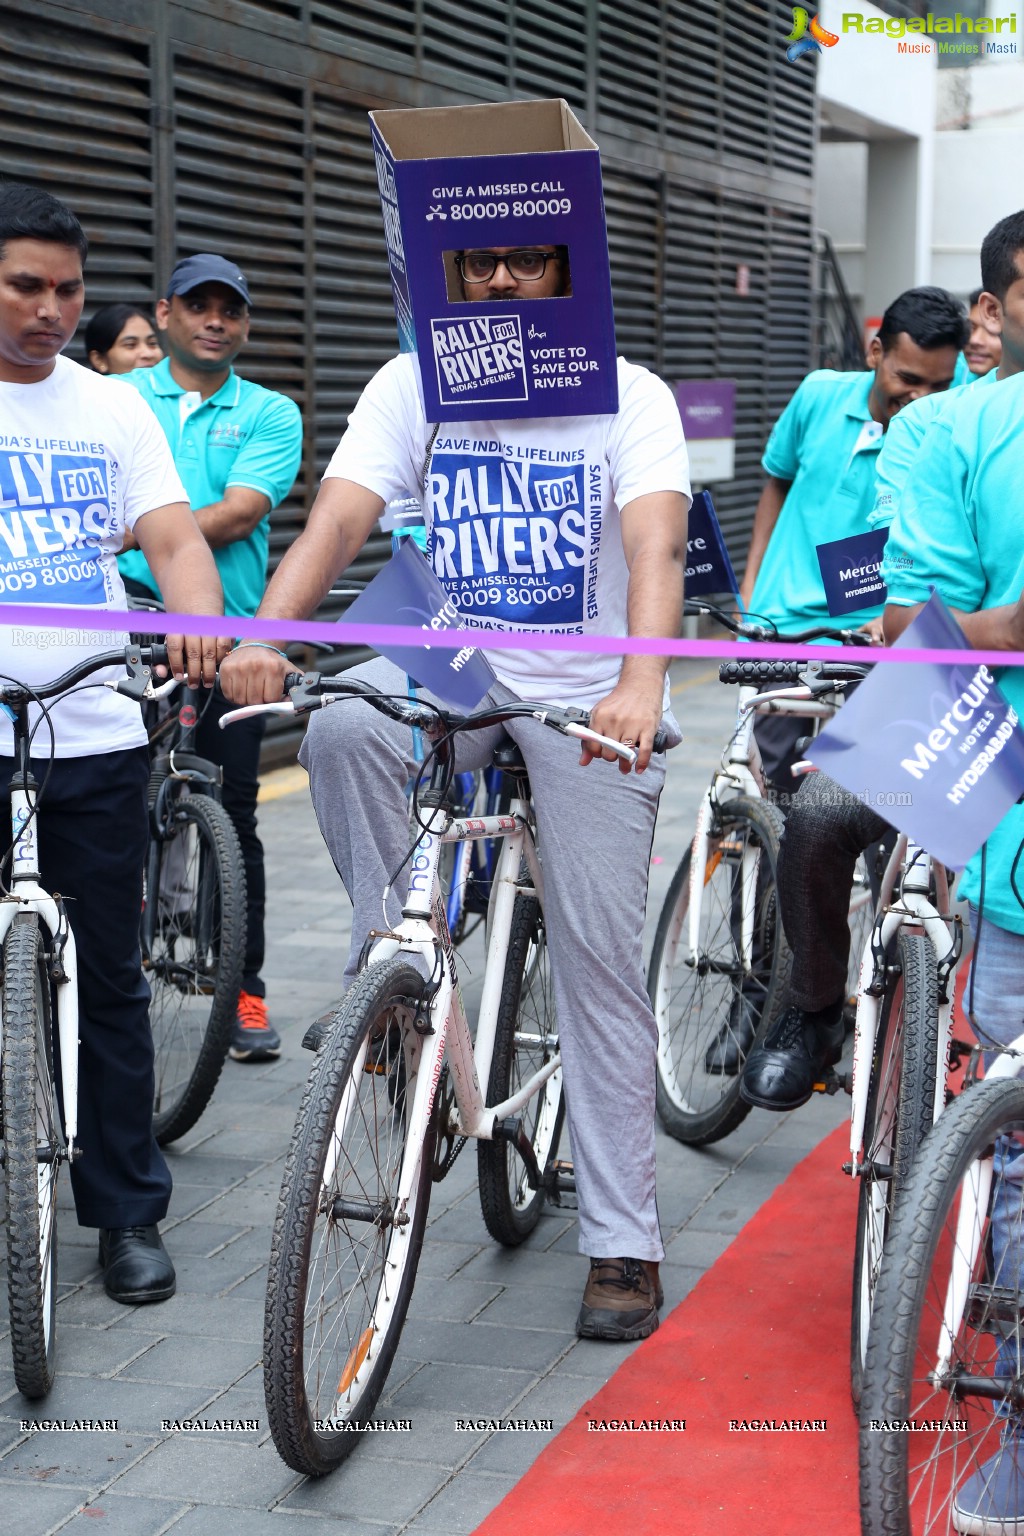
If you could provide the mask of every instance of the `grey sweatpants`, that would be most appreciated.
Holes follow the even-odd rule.
[[[664,760],[656,757],[644,775],[623,775],[615,764],[598,761],[579,767],[579,743],[531,720],[513,720],[506,729],[520,747],[530,773],[544,875],[544,904],[579,1206],[580,1251],[593,1257],[663,1258],[655,1189],[655,1091],[657,1031],[644,984],[642,948],[649,862],[657,805],[664,778]],[[320,828],[353,902],[352,946],[345,976],[350,981],[366,933],[383,926],[382,889],[409,849],[408,807],[404,791],[413,767],[411,732],[357,699],[339,701],[313,717],[299,758],[310,774],[313,803]],[[486,766],[505,726],[458,737],[457,772]],[[389,693],[406,694],[405,675],[387,661],[374,661],[352,672]],[[405,872],[388,907],[388,924],[400,922]],[[499,704],[514,697],[499,683],[486,701]]]

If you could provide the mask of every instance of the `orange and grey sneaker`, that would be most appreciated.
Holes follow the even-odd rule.
[[[592,1259],[576,1328],[578,1337],[617,1341],[630,1341],[646,1338],[659,1327],[658,1310],[664,1299],[657,1262],[628,1258]]]
[[[255,1062],[274,1059],[280,1055],[281,1045],[280,1037],[269,1021],[265,999],[259,996],[242,991],[239,995],[237,1013],[233,1028],[229,1054],[234,1060]]]

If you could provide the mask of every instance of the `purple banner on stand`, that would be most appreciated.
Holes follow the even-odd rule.
[[[726,549],[710,494],[705,491],[695,494],[689,513],[687,532],[687,564],[685,574],[685,593],[687,597],[695,597],[716,593],[738,594],[738,584]]]
[[[412,538],[407,539],[346,612],[346,623],[415,625],[425,634],[406,645],[378,645],[380,653],[445,702],[463,709],[473,709],[497,681],[489,664],[480,651],[468,645],[457,651],[430,647],[429,635],[459,627],[459,610],[435,576],[428,562]]]
[[[963,868],[1024,790],[1024,739],[1015,710],[1006,701],[987,666],[977,658],[939,595],[935,594],[892,649],[962,648],[963,664],[912,663],[875,668],[809,747],[807,756],[823,771],[952,868]]]
[[[676,382],[674,392],[684,427],[684,433],[688,441],[734,437],[736,382],[732,380],[686,380]]]

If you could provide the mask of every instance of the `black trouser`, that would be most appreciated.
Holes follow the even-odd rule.
[[[788,807],[779,860],[779,896],[783,925],[793,956],[789,1001],[805,1011],[817,1011],[833,1004],[845,995],[850,945],[848,914],[857,857],[874,844],[884,840],[890,848],[895,835],[888,823],[868,806],[819,771],[804,779]]]
[[[247,931],[242,990],[261,997],[265,997],[265,985],[260,974],[264,963],[265,941],[264,927],[266,892],[264,852],[257,830],[257,800],[259,785],[259,757],[265,722],[264,717],[258,716],[220,728],[218,722],[223,715],[236,706],[223,697],[218,686],[207,704],[205,699],[196,733],[196,752],[223,768],[223,802],[238,835],[245,869],[247,896]]]
[[[79,1143],[83,1155],[71,1166],[71,1181],[79,1223],[85,1226],[117,1227],[154,1224],[167,1214],[172,1178],[153,1136],[154,1054],[148,1014],[149,988],[142,974],[139,934],[144,864],[148,842],[148,752],[144,746],[121,751],[55,761],[33,760],[32,771],[43,792],[40,810],[39,856],[42,886],[63,895],[77,950],[79,985]],[[0,756],[0,812],[4,851],[10,846],[10,786],[14,760]]]

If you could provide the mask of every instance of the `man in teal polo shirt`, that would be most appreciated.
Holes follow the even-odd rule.
[[[970,643],[979,649],[1024,651],[1024,520],[1017,511],[1024,474],[1024,372],[990,389],[970,389],[930,427],[907,483],[889,538],[883,571],[889,589],[884,628],[890,642],[903,632],[934,585],[954,611]],[[1024,836],[1024,807],[1016,805],[1007,814],[961,878],[960,893],[969,902],[976,941],[972,969],[973,1010],[982,1043],[1007,1044],[1024,1030],[1024,910],[1017,892],[1024,889],[1019,862]],[[954,1531],[1024,1534],[1024,1415],[1009,1401],[998,1408],[1004,1420],[998,1451],[964,1480],[954,1496],[949,1516]],[[1024,1156],[1018,1143],[997,1146],[990,1238],[993,1268],[1001,1285],[1019,1291],[1023,1288],[1021,1198],[1024,1191]],[[1024,716],[1024,668],[1013,666],[1001,670],[997,678],[1008,701]],[[1012,1331],[1001,1342],[998,1375],[1019,1376],[1018,1341]],[[1021,277],[1019,298],[1024,312],[1024,281]]]
[[[165,298],[157,303],[156,318],[167,353],[161,364],[126,375],[154,411],[166,435],[198,524],[212,550],[222,580],[226,615],[253,616],[266,585],[270,513],[290,491],[302,458],[302,420],[296,403],[281,394],[239,377],[231,366],[249,335],[250,295],[246,279],[235,263],[207,252],[184,259],[174,268]],[[221,732],[217,722],[229,707],[218,692],[202,716],[197,732],[197,749],[224,768],[223,799],[241,841],[247,881],[247,942],[242,987],[230,1054],[237,1060],[265,1060],[279,1055],[280,1041],[267,1016],[263,979],[265,884],[263,852],[256,826],[259,755],[263,721],[258,717]],[[141,551],[127,548],[118,561],[126,585],[160,595]]]
[[[928,287],[906,291],[890,305],[868,350],[869,371],[842,373],[826,370],[813,371],[801,384],[772,431],[762,461],[768,476],[759,501],[740,596],[747,608],[785,632],[840,622],[829,613],[817,555],[817,546],[869,531],[868,516],[873,506],[876,462],[886,428],[901,408],[921,396],[948,389],[969,327],[961,305],[943,289]],[[791,794],[795,741],[809,729],[806,723],[788,715],[761,719],[756,729],[766,778],[781,798]],[[858,628],[880,617],[881,606],[842,615],[842,627]]]
[[[783,921],[793,952],[792,978],[778,1022],[747,1060],[740,1091],[745,1100],[763,1108],[786,1111],[805,1103],[826,1062],[842,1048],[841,1024],[849,956],[848,906],[857,856],[892,832],[876,810],[819,773],[803,780],[788,810],[779,864],[779,899]],[[993,393],[991,385],[1024,369],[1024,212],[1002,219],[987,235],[981,249],[982,303],[990,330],[1003,335],[1002,362],[978,386],[983,395]],[[931,423],[955,410],[965,391],[956,388],[919,399],[902,408],[887,429],[877,461],[875,506],[869,519],[872,526],[887,527],[893,520]]]

